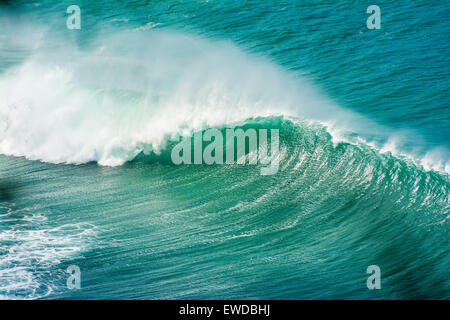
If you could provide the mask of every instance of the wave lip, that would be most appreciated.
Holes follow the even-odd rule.
[[[229,43],[212,44],[204,40],[171,33],[157,32],[143,36],[138,33],[120,33],[116,36],[100,41],[90,50],[83,52],[68,45],[55,52],[40,48],[20,65],[3,74],[0,80],[0,94],[5,98],[0,104],[0,152],[9,155],[23,156],[32,159],[55,163],[83,163],[96,160],[100,165],[119,165],[134,158],[140,151],[158,150],[171,135],[190,131],[207,126],[214,126],[259,115],[271,115],[275,106],[280,113],[293,103],[291,98],[278,92],[293,86],[275,66],[263,61],[253,61]]]
[[[327,127],[335,142],[362,141],[384,151],[400,155],[408,155],[402,149],[399,136],[392,130],[384,128],[357,114],[338,107],[307,81],[284,71],[279,67],[263,58],[246,54],[229,42],[216,42],[169,31],[118,31],[114,34],[95,40],[86,48],[75,47],[65,39],[41,35],[48,31],[38,30],[35,35],[27,28],[22,28],[24,39],[35,39],[29,53],[23,61],[0,75],[0,95],[4,98],[0,103],[0,153],[53,163],[81,164],[93,161],[105,166],[117,166],[133,159],[140,153],[161,152],[171,138],[190,135],[196,130],[233,124],[258,117],[284,116],[321,123]],[[450,173],[450,165],[447,150],[423,150],[413,156],[424,168]]]

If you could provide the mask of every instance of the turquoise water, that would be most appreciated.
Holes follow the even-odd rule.
[[[207,1],[81,1],[81,30],[66,29],[68,1],[11,1],[0,9],[0,298],[11,299],[444,299],[450,298],[449,249],[449,71],[449,4],[443,1],[379,1],[382,19],[380,31],[366,29],[367,7],[373,3],[365,1]],[[216,128],[221,130],[231,127],[280,129],[280,169],[276,175],[260,176],[260,165],[173,165],[170,156],[172,145],[182,136],[191,136],[195,131]],[[378,265],[381,270],[381,290],[367,290],[367,266]],[[81,290],[69,290],[66,285],[69,265],[80,266]]]

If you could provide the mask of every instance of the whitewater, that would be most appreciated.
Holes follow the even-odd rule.
[[[141,153],[158,152],[165,147],[166,141],[204,128],[236,124],[247,119],[280,115],[319,122],[326,126],[336,142],[356,142],[349,137],[353,134],[359,134],[359,140],[368,143],[382,151],[406,155],[429,170],[434,169],[448,173],[450,165],[442,148],[426,149],[416,155],[411,155],[397,146],[397,141],[410,142],[416,139],[379,125],[353,112],[340,108],[306,80],[289,74],[276,65],[261,57],[248,55],[229,42],[214,42],[178,33],[160,31],[149,33],[110,31],[104,33],[113,35],[93,40],[89,47],[83,50],[48,33],[44,29],[19,35],[21,42],[34,50],[24,61],[1,77],[0,93],[3,97],[0,116],[2,120],[0,152],[7,155],[24,156],[29,159],[58,163],[70,163],[77,164],[95,161],[102,165],[120,165]]]

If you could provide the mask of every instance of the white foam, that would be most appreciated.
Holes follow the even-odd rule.
[[[56,278],[60,276],[67,276],[64,270],[54,271],[53,267],[66,260],[76,258],[79,254],[92,246],[96,235],[95,227],[89,224],[69,224],[58,227],[50,227],[45,225],[46,218],[39,214],[32,214],[20,219],[20,224],[11,224],[10,228],[0,230],[1,255],[0,266],[0,299],[33,299],[40,298],[50,295],[55,289]],[[50,274],[54,277],[52,283],[44,280]],[[2,215],[2,221],[6,223],[7,217]],[[18,218],[11,216],[9,220]]]
[[[18,67],[9,71],[0,78],[0,94],[3,98],[0,104],[0,153],[19,156],[55,163],[80,163],[96,161],[103,165],[119,165],[133,158],[142,150],[158,150],[165,145],[167,137],[179,132],[188,132],[202,127],[219,125],[252,117],[270,115],[274,109],[287,111],[295,102],[288,90],[294,90],[293,83],[284,79],[280,70],[267,62],[250,60],[246,55],[228,43],[212,44],[204,40],[171,33],[157,33],[142,36],[137,34],[117,35],[101,41],[90,52],[81,52],[70,46],[59,46],[62,50],[50,52],[43,48]]]

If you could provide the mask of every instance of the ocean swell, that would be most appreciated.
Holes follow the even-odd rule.
[[[22,37],[33,39],[33,50],[23,60],[0,74],[0,153],[53,163],[79,164],[94,161],[101,165],[116,166],[131,160],[141,153],[158,153],[166,147],[168,141],[182,135],[190,135],[193,131],[210,127],[231,125],[257,117],[283,116],[312,121],[327,127],[335,142],[364,142],[384,152],[408,154],[392,142],[399,140],[394,131],[380,126],[352,112],[338,107],[305,79],[286,72],[266,59],[245,53],[229,42],[217,42],[169,31],[132,32],[118,31],[109,36],[93,39],[86,47],[75,46],[67,40],[40,30],[40,37],[26,28]],[[426,168],[449,173],[450,168],[444,152],[426,150],[414,158]]]

